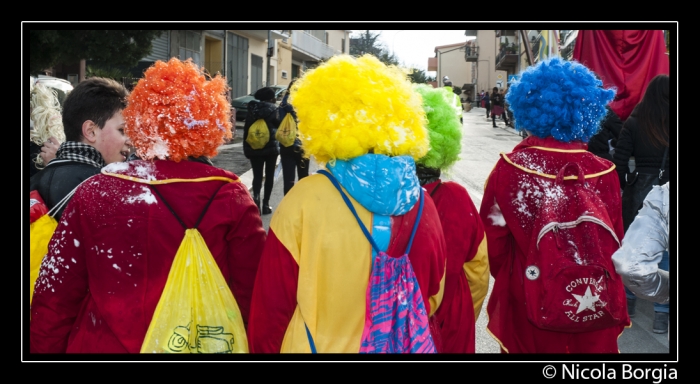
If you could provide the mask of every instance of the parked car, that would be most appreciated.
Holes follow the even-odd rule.
[[[247,115],[247,107],[249,102],[255,99],[252,92],[251,94],[235,98],[231,101],[231,105],[235,108],[236,112],[236,122],[244,122]],[[269,86],[275,91],[275,96],[277,105],[279,105],[282,99],[287,88],[287,86],[283,85],[273,85]]]

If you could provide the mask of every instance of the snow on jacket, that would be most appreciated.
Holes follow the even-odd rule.
[[[153,192],[149,185],[99,173],[77,189],[64,214],[49,245],[49,252],[44,261],[37,281],[31,309],[30,348],[31,353],[138,353],[167,280],[172,262],[184,236],[184,229],[172,213]],[[245,323],[248,318],[253,285],[266,235],[256,207],[245,187],[234,173],[195,161],[136,161],[108,165],[102,171],[126,175],[153,184],[176,213],[189,228],[193,227],[211,196],[224,183],[209,207],[198,228],[239,305]],[[210,177],[229,178],[233,183],[220,180],[192,182],[184,181]],[[160,185],[157,181],[187,179]]]
[[[660,303],[669,303],[669,272],[658,268],[664,252],[669,252],[669,182],[661,186],[654,186],[645,199],[642,208],[628,229],[623,240],[621,248],[616,251],[612,258],[616,270],[622,278],[624,283],[636,296]]]
[[[467,191],[463,186],[451,181],[443,182],[439,180],[423,186],[431,196],[439,215],[445,237],[446,249],[446,269],[443,299],[434,316],[440,339],[439,353],[475,353],[475,322],[478,317],[489,286],[489,274],[486,239],[482,222],[478,212]]]
[[[272,218],[254,289],[249,329],[249,345],[252,353],[311,352],[305,326],[309,329],[319,353],[358,353],[365,321],[366,294],[372,262],[372,247],[338,191],[326,176],[316,173],[299,181],[282,200]],[[419,187],[413,160],[406,156],[388,157],[383,155],[367,154],[348,161],[338,161],[327,167],[343,187],[359,216],[379,246],[391,256],[400,257],[406,249],[418,210]],[[425,198],[422,215],[409,256],[428,312],[433,314],[441,301],[445,268],[445,243],[438,214],[431,199]]]
[[[480,213],[486,232],[490,270],[495,282],[487,306],[489,321],[487,328],[507,353],[618,353],[617,339],[624,329],[623,325],[592,332],[578,333],[564,333],[542,330],[528,322],[522,283],[525,273],[525,261],[532,237],[534,215],[544,194],[552,193],[553,179],[538,174],[556,175],[563,166],[570,162],[578,163],[583,169],[589,188],[593,188],[605,204],[618,238],[623,238],[623,231],[619,182],[612,163],[588,152],[586,144],[580,142],[562,143],[550,137],[545,139],[529,136],[521,142],[507,155],[516,165],[510,164],[502,158],[498,161],[486,182]],[[619,295],[625,295],[621,289]]]

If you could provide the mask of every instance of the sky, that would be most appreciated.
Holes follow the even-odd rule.
[[[466,42],[467,38],[464,34],[465,30],[369,30],[373,33],[380,33],[379,40],[389,52],[393,52],[402,63],[408,67],[412,67],[424,70],[428,75],[435,76],[435,71],[427,72],[427,66],[428,58],[435,56],[435,47],[440,46]],[[353,30],[353,36],[364,31],[358,30]]]

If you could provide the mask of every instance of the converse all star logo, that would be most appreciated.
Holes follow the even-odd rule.
[[[563,305],[573,308],[564,312],[568,318],[575,322],[583,322],[595,320],[604,316],[604,311],[597,309],[603,307],[608,304],[600,300],[600,293],[606,288],[602,285],[603,275],[598,279],[592,278],[579,278],[571,281],[564,289],[574,297],[564,300]]]
[[[526,277],[530,280],[535,280],[539,277],[540,273],[540,271],[538,267],[534,265],[532,265],[527,267],[525,271]]]

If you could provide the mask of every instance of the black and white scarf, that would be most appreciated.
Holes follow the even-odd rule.
[[[102,156],[98,150],[92,146],[83,143],[71,141],[67,141],[62,143],[56,153],[56,158],[49,163],[59,160],[81,162],[99,168],[106,166],[106,164]]]

